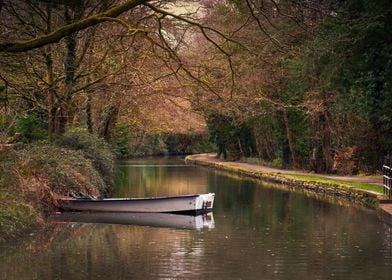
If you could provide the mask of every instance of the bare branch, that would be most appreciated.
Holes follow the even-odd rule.
[[[171,13],[165,10],[160,9],[153,5],[148,3],[144,4],[144,5],[149,7],[154,11],[160,14],[170,16],[176,19],[187,23],[194,26],[198,27],[205,38],[208,41],[216,47],[219,51],[225,55],[228,61],[229,66],[231,74],[231,96],[234,92],[235,80],[235,73],[233,63],[230,54],[226,51],[206,33],[206,30],[210,31],[218,35],[223,38],[227,41],[237,44],[247,50],[249,49],[243,45],[239,42],[225,35],[221,32],[217,30],[188,19],[184,17]],[[188,73],[192,77],[194,78],[194,75],[188,70],[182,67],[184,71]]]

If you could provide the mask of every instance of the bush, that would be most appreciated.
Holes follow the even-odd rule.
[[[108,145],[103,138],[101,138],[94,134],[92,134],[87,131],[83,129],[73,129],[64,134],[61,138],[56,141],[59,146],[66,147],[76,150],[80,150],[86,158],[92,161],[94,167],[101,175],[105,183],[108,188],[114,186],[114,162],[115,158]]]
[[[214,143],[210,142],[208,135],[200,134],[187,134],[175,133],[153,134],[149,134],[144,131],[133,128],[126,124],[120,123],[115,128],[111,142],[112,147],[118,158],[126,158],[146,156],[169,154],[175,155],[176,154],[186,154],[193,153],[210,152],[214,150]]]
[[[30,146],[26,152],[26,156],[28,157],[27,164],[30,168],[29,169],[46,177],[50,190],[58,194],[64,194],[70,191],[74,191],[78,192],[82,191],[91,194],[97,195],[101,192],[106,191],[107,187],[98,171],[95,169],[91,160],[85,158],[83,151],[79,151],[56,146],[57,145],[42,142]]]
[[[5,114],[0,113],[0,132],[4,134],[5,134],[7,129],[9,125],[9,120]]]
[[[3,102],[7,101],[6,89],[6,85],[0,82],[0,103]]]
[[[46,139],[48,137],[47,130],[44,124],[37,116],[33,115],[29,115],[27,116],[18,118],[15,125],[15,131],[22,134],[24,137],[30,141],[34,141]]]
[[[208,135],[198,134],[181,134],[177,133],[177,134],[172,133],[165,136],[165,143],[169,154],[184,154],[199,153],[210,152],[215,150],[215,144],[210,141]]]
[[[166,145],[163,140],[161,135],[157,134],[155,135],[148,135],[145,139],[147,140],[140,147],[140,151],[142,156],[159,155],[163,155],[168,153],[167,148],[166,150]]]
[[[44,141],[36,142],[32,144],[26,145],[24,149],[16,150],[9,148],[0,148],[0,242],[6,239],[13,238],[42,223],[45,215],[54,211],[56,205],[54,194],[64,194],[70,191],[85,192],[89,194],[98,195],[106,191],[108,186],[103,179],[98,168],[108,176],[112,176],[113,168],[113,157],[107,147],[101,140],[89,135],[78,138],[72,134],[67,134],[68,145],[73,142],[74,149],[63,147]],[[79,150],[75,149],[75,144],[79,142]],[[85,157],[88,155],[94,158],[91,160]],[[97,150],[95,155],[93,149]]]
[[[131,138],[131,134],[128,125],[124,124],[118,124],[115,128],[115,129],[113,133],[113,137],[111,137],[110,142],[113,150],[117,158],[128,158],[132,156],[133,155],[132,150],[131,143],[130,145]]]
[[[20,159],[16,152],[11,149],[4,150],[0,150],[0,241],[7,239],[13,238],[39,224],[42,220],[40,215],[32,206],[28,204],[22,187],[22,178],[17,170],[20,165]]]
[[[210,141],[210,136],[208,135],[199,135],[201,136],[196,135],[196,140],[193,144],[191,149],[191,153],[201,153],[212,152],[216,150],[216,144]]]
[[[120,124],[116,126],[111,142],[112,147],[118,158],[126,158],[147,156],[156,155],[160,155],[167,154],[166,146],[161,135],[157,134],[148,134],[144,131],[133,128],[126,124]]]

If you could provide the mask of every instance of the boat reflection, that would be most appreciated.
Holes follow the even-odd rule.
[[[140,226],[161,227],[181,229],[193,229],[200,230],[204,228],[212,229],[215,228],[214,218],[212,212],[200,215],[184,215],[164,213],[120,213],[98,212],[63,212],[65,213],[60,213],[50,216],[50,220],[56,222],[83,223],[94,223],[111,224],[134,225]]]

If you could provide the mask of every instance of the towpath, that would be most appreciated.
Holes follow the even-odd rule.
[[[216,158],[215,154],[201,154],[199,155],[193,155],[191,158],[206,161],[224,163],[231,166],[245,168],[251,170],[258,171],[262,171],[270,173],[301,175],[306,176],[315,176],[327,179],[343,181],[359,183],[364,183],[377,185],[381,185],[383,184],[382,180],[382,176],[373,176],[369,177],[363,176],[342,176],[313,173],[297,170],[288,170],[269,167],[261,165],[242,162],[225,161],[220,159]]]
[[[216,163],[231,168],[236,168],[248,170],[254,172],[272,173],[286,175],[297,175],[310,177],[315,176],[316,178],[327,179],[324,181],[333,180],[329,182],[339,181],[342,182],[347,182],[347,185],[355,185],[355,183],[361,183],[381,186],[383,185],[382,176],[373,176],[369,177],[359,176],[339,176],[322,174],[318,174],[297,170],[288,170],[280,169],[254,164],[242,162],[238,162],[226,161],[216,158],[215,154],[200,154],[191,156],[193,161]],[[381,218],[386,222],[392,226],[392,199],[382,195],[382,188],[378,187],[378,191],[365,190],[365,193],[369,193],[376,197],[377,202],[374,206],[378,207]]]

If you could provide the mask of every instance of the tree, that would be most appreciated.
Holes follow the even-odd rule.
[[[78,2],[35,1],[29,2],[18,1],[14,2],[5,2],[2,12],[6,14],[4,25],[4,33],[9,26],[16,30],[14,35],[16,42],[1,44],[0,51],[4,53],[21,52],[24,57],[4,54],[8,62],[8,68],[3,76],[7,79],[18,94],[43,109],[47,106],[49,136],[61,135],[72,123],[78,109],[74,102],[81,102],[77,95],[87,91],[87,114],[90,131],[92,127],[91,91],[103,82],[108,83],[119,92],[130,89],[134,82],[128,78],[133,76],[147,84],[146,74],[141,80],[136,66],[130,72],[129,65],[138,64],[135,60],[131,62],[129,57],[136,59],[134,54],[147,52],[161,60],[166,73],[155,76],[152,80],[158,81],[170,76],[187,75],[196,80],[190,69],[183,62],[179,54],[180,45],[185,43],[184,35],[191,25],[204,32],[205,27],[185,16],[177,15],[161,8],[162,4],[151,5],[144,1],[128,1],[121,3],[114,1],[101,1],[98,6],[86,1],[83,5]],[[107,136],[118,114],[121,94],[116,98],[109,98],[109,105],[102,112],[98,130],[102,136]],[[26,57],[31,63],[21,66],[19,79],[10,74]],[[83,29],[107,21],[118,23],[120,25],[105,25],[85,31]],[[106,40],[107,49],[96,46],[98,40]],[[61,52],[51,44],[63,38],[57,46],[65,49]],[[110,37],[112,32],[117,32],[115,39],[103,39]],[[209,28],[208,30],[223,37],[219,32]],[[209,36],[204,35],[210,43],[214,42]],[[56,9],[62,10],[63,14],[54,13]],[[176,42],[169,40],[174,34]],[[134,37],[140,32],[145,35],[138,37]],[[61,59],[65,57],[63,70]],[[121,28],[126,32],[119,32],[117,28]],[[202,81],[196,81],[207,87]],[[44,67],[38,67],[44,62]],[[30,21],[22,20],[27,17]],[[141,44],[146,46],[141,49]],[[101,90],[106,87],[101,85]],[[144,7],[139,6],[144,3]],[[178,24],[183,21],[183,25]]]
[[[111,21],[120,23],[128,26],[126,23],[120,20],[116,20],[117,17],[126,12],[135,8],[140,5],[149,2],[146,0],[130,0],[112,7],[109,7],[100,13],[95,14],[72,22],[67,22],[63,25],[58,27],[54,30],[46,34],[40,35],[32,39],[27,39],[20,41],[13,41],[0,43],[0,52],[23,52],[42,47],[49,44],[55,43],[67,36],[70,36],[75,33],[103,22]],[[37,0],[37,2],[44,2],[49,4],[47,5],[54,5],[64,2],[62,1],[42,1]],[[65,1],[63,5],[70,7],[75,5],[78,1]],[[7,4],[5,0],[2,4],[2,11]],[[134,32],[139,30],[129,29]],[[101,1],[105,4],[109,1]],[[77,8],[79,4],[76,4]]]
[[[80,100],[80,96],[95,87],[109,77],[117,73],[124,67],[124,63],[119,63],[121,59],[113,60],[113,56],[118,54],[114,45],[120,42],[123,33],[113,27],[110,31],[118,35],[109,41],[104,29],[98,30],[96,28],[83,32],[68,34],[56,49],[51,45],[19,55],[5,55],[3,71],[4,70],[3,78],[7,79],[14,93],[29,101],[31,107],[43,109],[47,108],[49,136],[54,137],[62,133],[71,126],[78,108],[76,103]],[[92,13],[96,10],[103,10],[107,8],[107,2],[103,0],[101,5],[67,3],[63,4],[51,3],[38,3],[20,1],[15,3],[6,3],[3,8],[9,18],[4,24],[5,29],[8,25],[16,30],[15,35],[24,38],[28,36],[34,38],[37,30],[51,34],[53,27],[63,24],[69,25],[80,20],[86,14]],[[115,69],[103,66],[108,63],[116,64]],[[123,51],[122,55],[127,55],[127,51],[132,49],[131,43],[127,50]],[[100,47],[98,52],[98,44],[105,41],[104,48]],[[97,31],[103,31],[103,36],[97,33]],[[31,23],[22,19],[29,18]],[[59,9],[63,13],[56,13]]]

